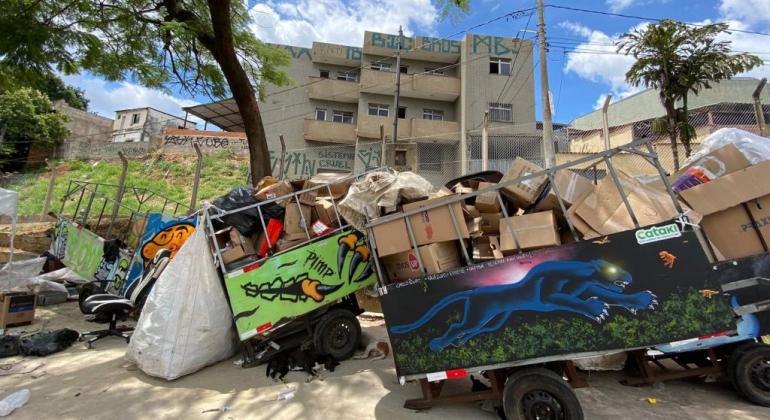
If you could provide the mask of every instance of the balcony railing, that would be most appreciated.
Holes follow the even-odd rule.
[[[359,87],[357,81],[349,81],[324,78],[309,76],[308,95],[310,99],[350,103],[357,103],[359,95]]]
[[[304,139],[314,141],[345,144],[355,144],[356,136],[356,125],[352,124],[310,119],[304,120]]]
[[[401,74],[401,88],[400,93],[402,97],[453,102],[460,97],[460,78],[449,76],[418,73],[420,74]],[[388,95],[393,95],[396,73],[369,69],[363,69],[361,75],[361,92]]]

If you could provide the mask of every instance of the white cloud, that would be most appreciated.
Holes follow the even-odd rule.
[[[635,0],[606,0],[606,4],[612,12],[618,12],[623,10],[629,7],[633,4]]]
[[[736,19],[750,24],[770,22],[770,0],[722,0],[719,7],[720,12],[725,18],[732,19]]]
[[[363,38],[365,30],[389,33],[397,33],[400,24],[406,35],[412,35],[416,29],[432,32],[439,13],[430,0],[381,0],[377,2],[362,0],[353,0],[346,2],[339,0],[305,0],[283,1],[270,0],[256,5],[249,10],[253,22],[251,27],[256,36],[264,41],[306,47],[310,47],[313,41],[319,41],[357,46],[363,44]]]

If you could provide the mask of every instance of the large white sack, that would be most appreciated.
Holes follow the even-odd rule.
[[[734,144],[753,165],[770,159],[770,139],[755,134],[747,131],[735,128],[722,128],[707,136],[686,162],[688,164],[695,162],[707,154],[728,144]]]
[[[141,370],[150,375],[170,380],[192,373],[206,366],[230,357],[234,351],[234,337],[232,315],[210,252],[203,227],[207,223],[204,217],[200,217],[198,227],[161,274],[147,299],[128,347],[126,357],[135,363]]]

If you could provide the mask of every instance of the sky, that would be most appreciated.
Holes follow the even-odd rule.
[[[660,19],[667,18],[698,24],[726,21],[735,31],[725,37],[732,42],[732,50],[753,53],[770,62],[770,23],[770,0],[584,0],[578,1],[546,0],[546,5],[561,6],[626,15],[636,18],[614,16],[549,7],[545,9],[546,29],[550,47],[548,54],[548,75],[554,110],[554,121],[566,123],[599,107],[607,94],[613,94],[613,101],[631,95],[641,90],[625,83],[624,74],[634,61],[629,57],[617,54],[613,45],[618,35],[643,26],[649,21],[640,18]],[[425,35],[459,40],[469,28],[480,25],[473,33],[512,37],[533,38],[536,27],[536,15],[527,26],[528,16],[489,21],[515,11],[535,7],[535,0],[472,0],[470,14],[442,18],[432,0],[248,0],[249,12],[252,18],[251,29],[262,41],[309,47],[316,41],[362,46],[364,30],[396,34],[400,24],[407,35]],[[211,101],[206,97],[195,97],[179,92],[166,93],[137,85],[129,81],[112,83],[86,73],[63,77],[66,83],[83,88],[90,103],[90,110],[112,118],[115,110],[148,106],[183,117],[182,107]],[[536,59],[533,73],[536,89],[537,118],[540,118],[540,96],[538,63]],[[748,77],[770,77],[770,65],[765,65],[744,75]]]

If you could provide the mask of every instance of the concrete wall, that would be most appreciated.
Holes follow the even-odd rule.
[[[69,117],[69,121],[66,125],[70,133],[65,142],[81,141],[100,142],[109,142],[112,130],[113,120],[98,115],[93,113],[80,110],[67,105],[64,100],[54,101],[53,108]]]
[[[164,153],[191,155],[196,156],[194,145],[197,144],[200,148],[202,153],[206,154],[219,152],[223,150],[229,150],[233,153],[239,156],[248,156],[248,146],[245,133],[231,132],[225,132],[203,131],[183,129],[166,129],[162,144],[162,149]]]

